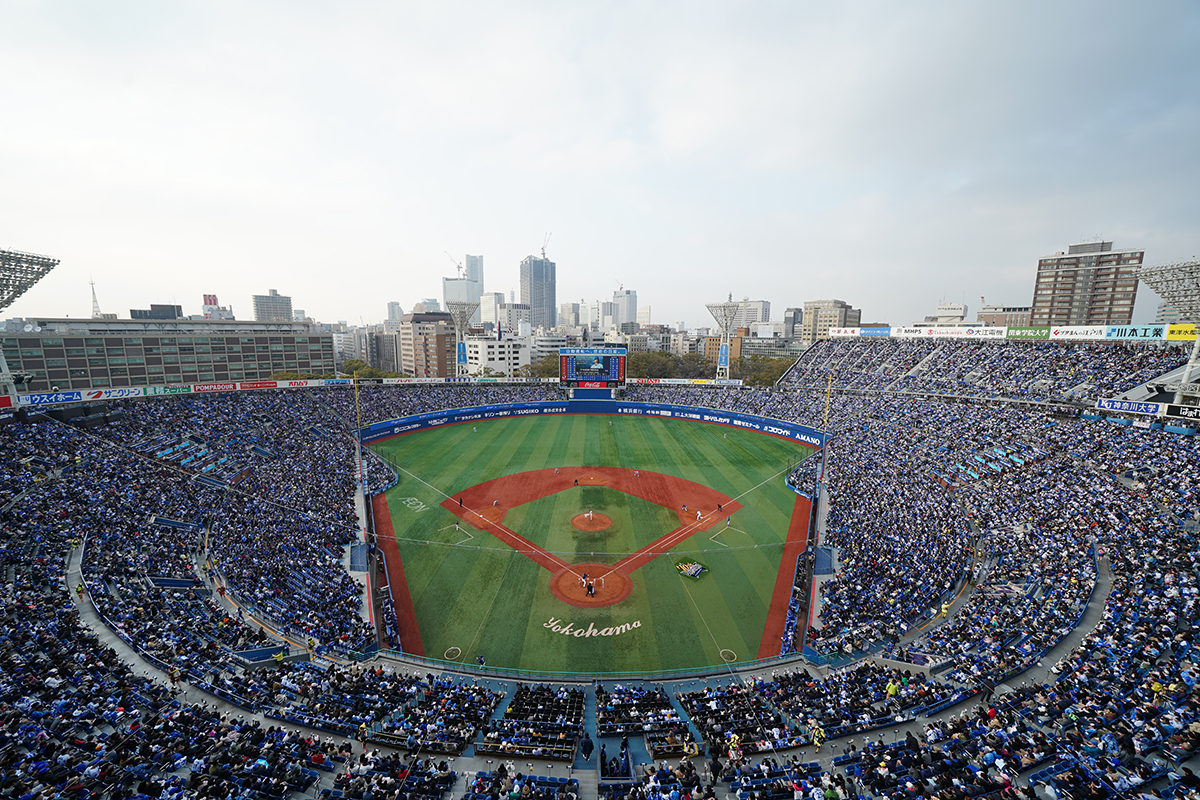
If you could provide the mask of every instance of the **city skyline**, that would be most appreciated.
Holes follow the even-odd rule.
[[[191,303],[189,298],[214,291],[245,316],[263,286],[277,286],[316,320],[378,318],[376,295],[413,301],[442,295],[442,279],[454,276],[443,251],[484,255],[487,292],[519,288],[519,264],[553,235],[545,255],[557,265],[557,302],[602,301],[624,284],[661,319],[707,325],[704,304],[732,295],[765,299],[780,308],[839,297],[861,309],[865,319],[902,324],[919,319],[944,299],[1030,305],[1039,257],[1099,238],[1144,251],[1147,265],[1195,256],[1200,105],[1189,86],[1200,59],[1192,44],[1200,27],[1200,8],[1180,1],[1135,8],[1115,3],[957,7],[929,3],[792,8],[763,3],[736,7],[568,8],[540,2],[463,9],[368,4],[342,11],[258,2],[239,7],[96,8],[69,2],[0,8],[0,63],[23,78],[0,89],[13,123],[0,132],[8,192],[0,199],[0,246],[49,255],[62,263],[7,314],[89,316],[92,278],[105,311]],[[1159,299],[1142,287],[1133,321],[1150,322]]]

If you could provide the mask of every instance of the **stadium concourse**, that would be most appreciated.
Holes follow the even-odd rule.
[[[822,426],[826,413],[836,438],[828,449],[829,510],[821,531],[841,567],[821,588],[819,617],[808,641],[783,643],[809,656],[673,681],[521,682],[466,667],[449,672],[395,659],[354,660],[353,654],[396,645],[392,620],[368,614],[345,553],[360,531],[353,391],[340,389],[214,394],[113,403],[87,427],[44,417],[0,427],[4,623],[0,636],[0,796],[11,797],[279,798],[302,794],[367,800],[452,797],[587,797],[894,798],[1199,796],[1189,767],[1200,742],[1200,695],[1193,651],[1200,609],[1197,579],[1200,452],[1194,436],[1082,418],[1031,400],[1108,396],[1166,372],[1180,361],[1179,351],[1141,347],[921,342],[831,342],[813,347],[774,390],[630,385],[628,399],[731,410]],[[364,423],[452,407],[560,398],[556,386],[366,387],[357,397]],[[363,478],[369,494],[392,480],[390,468],[366,453]]]

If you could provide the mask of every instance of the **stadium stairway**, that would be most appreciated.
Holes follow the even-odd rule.
[[[597,707],[595,694],[594,690],[585,690],[585,702],[584,731],[593,737],[597,753],[600,747],[597,740],[597,716],[596,711]],[[585,760],[581,748],[577,748],[576,757],[571,768],[576,771],[595,771],[597,767],[596,755],[594,752],[591,760]],[[579,775],[580,782],[582,787],[583,776]]]

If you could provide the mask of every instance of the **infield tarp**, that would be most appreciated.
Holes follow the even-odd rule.
[[[360,430],[362,444],[372,444],[397,435],[452,424],[515,417],[571,413],[630,415],[680,419],[745,428],[794,440],[808,447],[819,448],[830,438],[827,434],[808,427],[773,419],[731,412],[683,406],[601,400],[575,400],[567,402],[541,402],[493,405],[420,414],[371,425]]]

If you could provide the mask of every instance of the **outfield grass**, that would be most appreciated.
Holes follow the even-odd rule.
[[[441,658],[449,648],[459,648],[458,660],[471,662],[481,653],[492,666],[548,671],[647,671],[715,666],[730,658],[749,661],[757,655],[795,499],[782,478],[788,463],[811,452],[787,440],[739,429],[685,421],[592,415],[566,415],[462,424],[396,437],[373,447],[401,467],[399,483],[386,495],[426,656]],[[454,515],[438,506],[446,498],[494,478],[539,469],[573,466],[614,466],[666,474],[703,484],[738,500],[744,506],[730,522],[686,540],[631,574],[632,590],[624,601],[602,608],[579,608],[560,601],[550,590],[550,572],[477,527],[466,524],[456,533]],[[612,564],[681,525],[676,511],[610,488],[585,486],[563,491],[509,510],[504,526],[570,563]],[[637,624],[618,635],[575,638],[544,627],[551,619],[594,630]],[[609,530],[587,534],[572,527],[570,518],[591,508],[612,518]],[[694,558],[711,570],[696,580],[680,577],[674,563]]]

